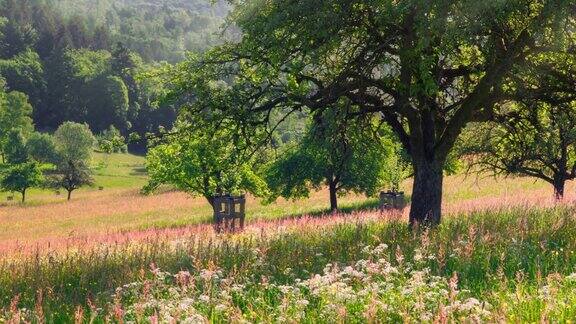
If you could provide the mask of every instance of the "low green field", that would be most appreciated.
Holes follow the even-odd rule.
[[[146,184],[147,180],[145,166],[145,157],[128,154],[105,154],[94,152],[91,163],[91,167],[94,173],[95,186],[81,189],[74,193],[74,195],[80,194],[91,193],[99,190],[100,186],[104,187],[104,190],[111,190],[139,188]],[[27,194],[27,205],[37,205],[62,201],[67,198],[64,194],[58,195],[55,190],[45,189],[31,189]],[[8,204],[7,197],[13,194],[5,192],[0,192],[0,203]],[[18,204],[20,198],[19,194],[14,194],[14,201],[9,204],[13,205]]]

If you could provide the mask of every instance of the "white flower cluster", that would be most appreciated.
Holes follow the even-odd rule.
[[[302,279],[295,278],[295,270],[288,268],[279,270],[281,279],[251,275],[242,276],[234,272],[227,274],[214,266],[198,271],[183,271],[173,274],[153,268],[151,278],[127,284],[118,288],[110,296],[110,302],[104,309],[95,307],[83,317],[105,322],[148,323],[194,323],[227,322],[241,323],[264,322],[278,323],[283,322],[419,322],[428,323],[443,322],[522,322],[540,319],[553,322],[557,319],[568,319],[576,317],[576,274],[565,276],[558,274],[550,274],[537,284],[524,285],[520,280],[516,289],[510,289],[506,286],[496,287],[490,300],[492,305],[471,296],[470,292],[458,289],[458,278],[456,274],[449,278],[434,276],[423,261],[434,257],[425,249],[415,250],[413,261],[407,261],[401,251],[383,245],[364,247],[362,259],[352,264],[345,265],[334,263],[326,264],[321,272]],[[38,315],[35,309],[18,309],[16,298],[11,309],[0,312],[0,323],[33,322]]]
[[[170,322],[174,321],[190,323],[233,320],[240,322],[285,322],[312,321],[320,319],[324,321],[407,321],[430,322],[439,320],[462,321],[485,321],[490,315],[488,304],[473,298],[466,298],[466,292],[459,291],[453,282],[440,277],[431,276],[428,269],[415,270],[415,266],[406,263],[395,268],[386,257],[390,252],[385,244],[374,247],[366,247],[363,251],[367,257],[351,265],[327,264],[322,273],[314,275],[305,280],[296,280],[290,284],[276,284],[265,278],[257,281],[244,278],[224,278],[220,270],[203,270],[195,275],[185,272],[174,275],[156,270],[154,280],[124,286],[116,291],[114,299],[127,305],[123,312],[124,320],[135,321]],[[427,257],[421,251],[416,252],[423,258]]]

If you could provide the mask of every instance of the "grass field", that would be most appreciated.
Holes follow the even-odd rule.
[[[216,235],[207,223],[211,215],[210,207],[203,199],[168,191],[149,196],[139,195],[139,188],[146,183],[143,157],[118,154],[109,156],[96,155],[94,162],[97,183],[105,189],[90,188],[77,191],[71,203],[49,191],[33,191],[27,205],[12,203],[0,207],[0,293],[0,319],[38,321],[45,316],[50,322],[97,321],[168,322],[172,319],[226,322],[230,319],[254,321],[357,322],[385,321],[398,322],[468,321],[563,321],[576,317],[576,254],[576,212],[571,205],[576,197],[574,184],[569,184],[566,204],[554,205],[550,186],[527,178],[503,179],[450,176],[445,181],[444,199],[445,221],[440,228],[422,233],[407,231],[405,213],[402,218],[373,211],[376,200],[353,195],[341,198],[344,214],[315,216],[328,208],[328,193],[322,190],[301,201],[281,201],[265,206],[253,198],[248,201],[248,226],[245,232],[235,235]]]
[[[145,197],[139,193],[140,189],[146,182],[144,157],[125,154],[96,154],[93,160],[95,171],[96,187],[81,189],[74,193],[72,202],[66,202],[65,195],[57,195],[51,190],[34,190],[29,193],[29,201],[23,206],[16,202],[7,203],[0,210],[0,226],[5,230],[0,233],[0,253],[11,250],[16,246],[25,245],[49,244],[58,239],[72,239],[115,232],[122,232],[161,228],[172,228],[208,222],[212,212],[210,207],[203,198],[193,198],[182,192],[165,192]],[[531,199],[535,201],[546,200],[551,196],[548,184],[526,178],[514,179],[503,179],[467,177],[461,175],[448,177],[445,184],[445,205],[450,206],[465,206],[462,208],[472,208],[476,200],[481,199],[484,205],[488,199],[493,199],[496,206],[507,200],[520,201]],[[328,209],[328,193],[324,190],[312,194],[308,200],[294,201],[281,200],[269,205],[263,205],[255,199],[248,199],[248,221],[272,219],[322,212]],[[340,198],[340,205],[345,209],[373,208],[377,204],[376,200],[353,195]],[[410,183],[406,182],[403,187],[409,193]],[[103,186],[105,190],[98,190],[98,186]]]

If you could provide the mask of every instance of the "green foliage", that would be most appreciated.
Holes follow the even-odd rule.
[[[26,191],[30,188],[39,186],[43,183],[44,179],[40,165],[35,162],[25,162],[17,164],[4,166],[0,172],[0,190],[4,191],[21,193],[22,197],[22,201],[24,204],[26,197]]]
[[[137,133],[133,132],[129,134],[128,139],[130,143],[136,143],[142,140],[142,137]]]
[[[94,79],[109,72],[111,55],[108,51],[100,50],[102,51],[93,51],[86,49],[70,49],[65,52],[65,59],[69,67],[71,74],[76,78],[86,81],[94,80]]]
[[[565,52],[531,56],[530,62],[517,69],[515,75],[508,80],[506,91],[512,100],[501,107],[487,125],[472,125],[465,133],[460,142],[460,154],[469,156],[472,167],[476,167],[478,171],[487,171],[497,174],[528,176],[541,179],[554,186],[556,198],[563,199],[565,182],[576,178],[576,96],[574,90],[576,56],[565,47]]]
[[[168,142],[157,145],[150,149],[147,156],[147,170],[151,181],[143,190],[149,192],[163,184],[168,184],[193,195],[200,195],[204,197],[211,203],[214,196],[223,193],[236,194],[248,192],[256,196],[263,196],[266,192],[266,184],[256,173],[251,161],[240,155],[235,150],[236,146],[230,137],[217,131],[212,132],[188,131],[182,128],[177,130],[175,134],[167,134]]]
[[[57,163],[58,159],[58,155],[55,141],[53,136],[44,133],[34,132],[28,139],[26,143],[26,148],[29,156],[36,161],[43,163]]]
[[[100,131],[105,130],[108,126],[113,125],[124,130],[129,129],[127,117],[129,105],[128,90],[122,79],[116,76],[103,76],[95,80],[90,84],[88,91],[94,95],[88,104],[89,108],[87,119],[96,131]]]
[[[87,125],[70,122],[66,122],[60,126],[54,135],[57,151],[59,155],[59,159],[62,161],[89,161],[95,142],[95,138]]]
[[[44,131],[53,131],[64,121],[87,122],[96,133],[114,125],[125,134],[130,130],[143,136],[146,132],[155,132],[160,125],[170,129],[175,119],[174,108],[166,106],[155,107],[157,84],[140,88],[135,76],[139,71],[156,69],[154,60],[178,61],[183,59],[186,50],[201,51],[218,42],[219,36],[213,33],[222,22],[228,7],[224,2],[211,4],[202,0],[182,2],[158,0],[143,2],[101,0],[96,3],[85,0],[26,0],[18,1],[9,0],[0,2],[0,74],[6,79],[9,90],[25,93],[34,107],[34,120],[37,127]]]
[[[7,150],[11,150],[7,146],[7,142],[12,131],[20,132],[23,135],[28,135],[33,131],[32,116],[32,108],[27,100],[27,96],[21,93],[13,91],[6,93],[2,85],[0,83],[0,152],[2,156],[6,155]]]
[[[28,161],[28,153],[26,149],[26,141],[21,131],[17,129],[12,129],[9,133],[6,141],[4,153],[5,157],[5,162],[9,164],[17,164],[24,163]]]
[[[67,160],[58,164],[55,170],[49,174],[49,186],[57,189],[61,188],[65,189],[68,193],[67,199],[70,200],[72,192],[84,186],[93,185],[94,181],[91,171],[84,161]]]
[[[112,126],[97,136],[98,147],[101,152],[109,154],[114,153],[127,153],[127,146],[124,138],[121,134],[119,130],[113,126]]]
[[[44,66],[38,54],[30,49],[29,49],[9,59],[0,60],[0,73],[7,81],[8,88],[14,91],[25,93],[29,97],[31,102],[34,107],[38,107],[42,106],[43,97],[46,96],[46,83],[44,73]]]
[[[286,152],[282,152],[278,160],[272,163],[268,169],[266,178],[273,194],[270,200],[274,200],[279,196],[296,199],[308,197],[311,189],[319,190],[323,186],[328,186],[333,194],[342,195],[351,192],[373,196],[386,185],[385,179],[391,176],[392,168],[387,163],[394,153],[395,144],[391,133],[387,128],[377,124],[373,118],[353,119],[348,119],[348,115],[355,109],[348,104],[342,104],[339,110],[331,110],[315,120],[315,124],[311,125],[302,141],[294,147],[289,147]],[[331,208],[336,208],[334,200]]]

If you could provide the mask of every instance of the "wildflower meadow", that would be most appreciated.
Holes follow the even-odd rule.
[[[320,217],[305,217],[264,225],[255,222],[242,233],[217,235],[208,226],[175,236],[151,236],[130,242],[112,243],[32,253],[4,259],[1,264],[2,320],[10,322],[37,322],[46,318],[51,322],[146,322],[159,323],[182,322],[431,322],[499,322],[568,321],[576,316],[576,239],[576,211],[573,207],[562,205],[548,208],[506,208],[452,215],[436,229],[410,230],[403,220],[375,211]]]

